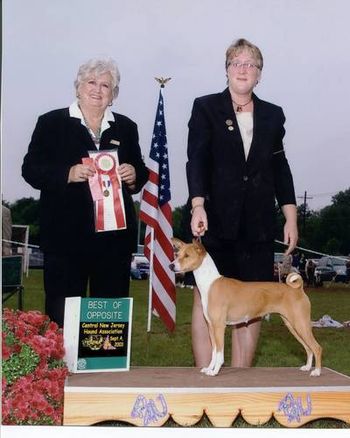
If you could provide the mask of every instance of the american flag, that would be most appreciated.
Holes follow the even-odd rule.
[[[169,265],[173,260],[173,248],[170,240],[173,236],[172,223],[172,213],[170,203],[171,196],[170,189],[170,181],[166,132],[164,114],[164,103],[161,88],[159,98],[151,146],[149,164],[149,179],[144,188],[142,198],[140,210],[140,219],[147,224],[145,236],[145,255],[151,261],[152,256],[151,249],[153,247],[153,269],[150,275],[150,279],[152,290],[152,310],[158,314],[170,331],[174,330],[176,315],[176,302],[175,273],[169,269]],[[151,241],[153,235],[153,243]]]

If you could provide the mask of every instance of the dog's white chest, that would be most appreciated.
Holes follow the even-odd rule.
[[[221,277],[217,268],[211,256],[207,253],[200,267],[193,271],[197,286],[200,292],[204,316],[208,321],[208,299],[210,288],[213,282],[217,279]]]

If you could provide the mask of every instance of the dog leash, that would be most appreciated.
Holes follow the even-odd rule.
[[[202,239],[200,235],[199,234],[196,238],[195,236],[195,240],[199,243],[203,243],[202,242],[201,238]],[[201,227],[202,228],[204,227],[203,222],[200,222],[199,224]]]

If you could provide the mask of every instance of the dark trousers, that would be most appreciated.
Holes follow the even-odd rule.
[[[44,258],[44,284],[46,300],[45,303],[45,312],[50,318],[62,327],[64,319],[65,297],[85,297],[87,294],[87,287],[89,282],[89,296],[97,298],[120,298],[129,296],[131,252],[118,249],[110,250],[103,252],[95,251],[77,254],[59,254],[46,252]]]

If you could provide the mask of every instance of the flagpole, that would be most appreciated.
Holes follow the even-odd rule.
[[[141,205],[143,194],[143,188],[141,192],[140,193],[139,204],[138,221],[137,239],[137,252],[139,252],[140,241],[141,229],[141,224],[140,215]]]
[[[154,247],[154,229],[152,226],[151,230],[150,249],[150,260],[149,279],[149,283],[148,306],[148,313],[147,332],[151,331],[152,309],[152,296],[153,274],[153,269]],[[164,88],[166,83],[172,78],[165,78],[161,77],[159,78],[155,78],[156,81],[160,84],[160,88]]]
[[[175,283],[173,283],[174,288],[169,287],[169,278],[167,273],[169,264],[163,266],[164,262],[163,258],[157,259],[160,251],[171,261],[169,245],[171,246],[169,226],[172,227],[170,200],[170,183],[168,165],[167,142],[163,109],[163,102],[162,89],[171,78],[154,78],[160,85],[160,90],[149,158],[150,162],[149,170],[150,174],[149,179],[143,190],[142,198],[139,215],[142,221],[146,223],[145,244],[144,248],[145,254],[150,261],[148,304],[147,332],[150,332],[153,312],[157,313],[169,329],[173,331],[175,324]],[[161,231],[163,238],[155,243]],[[160,186],[160,177],[164,180]],[[163,170],[160,176],[160,169]]]
[[[153,275],[153,265],[154,245],[154,229],[152,226],[151,230],[150,249],[150,258],[149,279],[149,283],[148,304],[148,317],[147,328],[147,332],[151,331],[152,308],[152,295]]]

